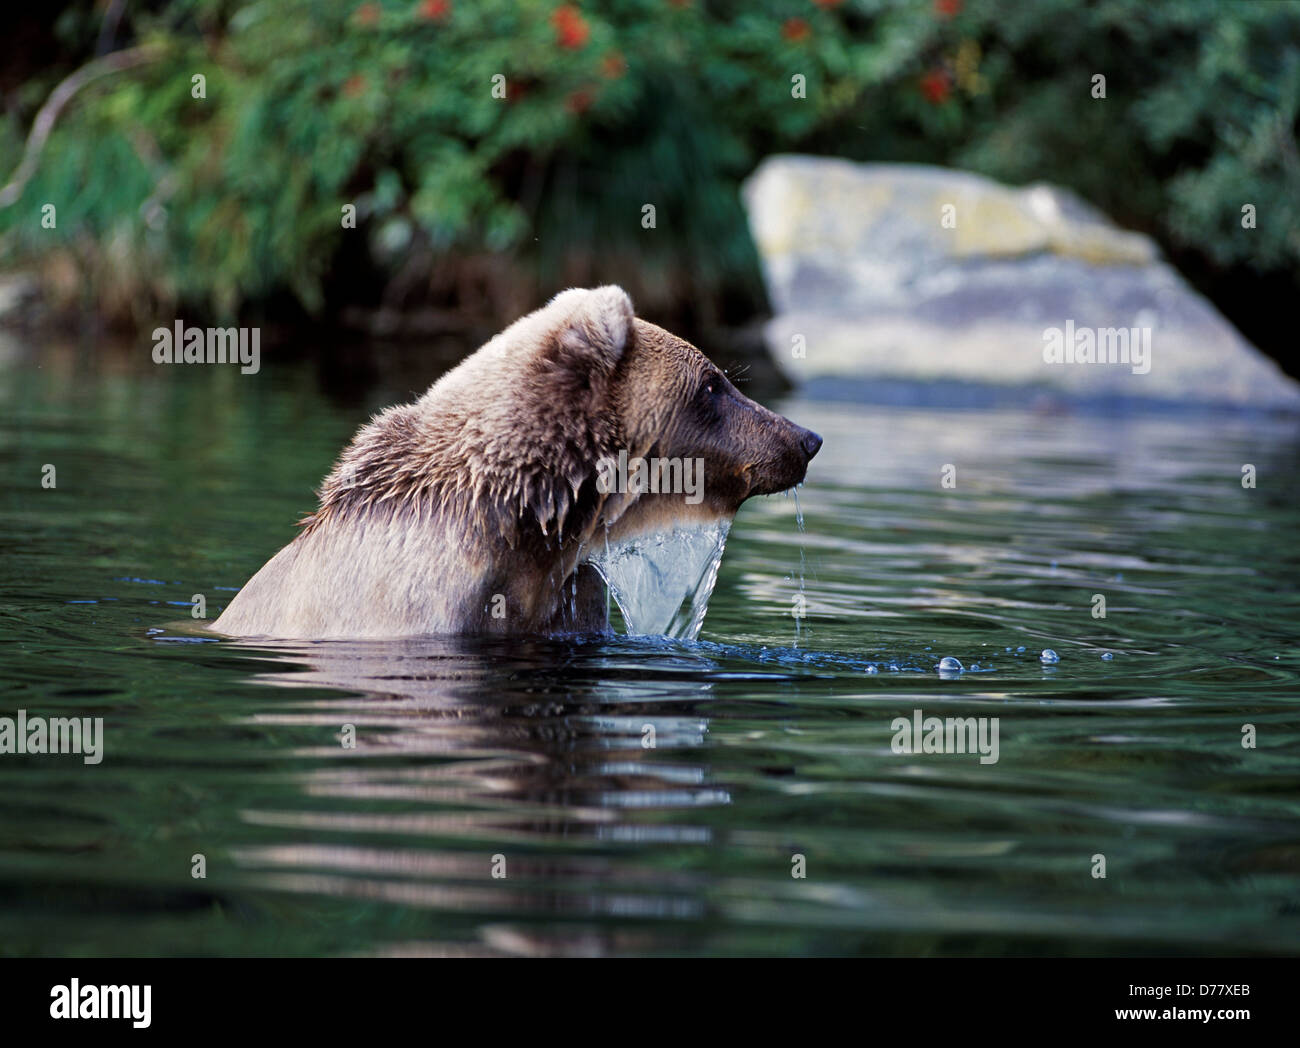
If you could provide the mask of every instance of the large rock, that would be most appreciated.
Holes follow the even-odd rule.
[[[765,160],[744,187],[749,216],[776,314],[765,333],[775,358],[795,382],[821,376],[1033,387],[1075,395],[1150,399],[1300,410],[1300,387],[1250,344],[1166,263],[1148,237],[1123,231],[1067,191],[1044,185],[1015,190],[970,173],[917,165],[863,165],[831,158],[780,156]],[[1048,362],[1053,329],[1085,348],[1085,328],[1116,349],[1119,329],[1150,329],[1149,370],[1139,362]]]

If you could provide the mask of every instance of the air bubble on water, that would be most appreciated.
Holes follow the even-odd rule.
[[[1101,659],[1104,661],[1109,661],[1113,660],[1113,653],[1108,652],[1101,655]]]
[[[1053,664],[1059,662],[1059,657],[1055,651],[1051,649],[1044,649],[1040,656],[1040,661],[1045,664]]]
[[[1005,652],[1011,653],[1012,649],[1010,646],[1008,646],[1006,647],[1005,648]]]
[[[973,672],[980,669],[980,664],[974,662],[970,668]]]
[[[946,671],[961,672],[964,668],[961,662],[957,659],[953,657],[943,657],[937,666],[940,671]]]
[[[1026,651],[1026,647],[1022,645],[1017,647],[1016,650],[1017,653],[1022,653]]]
[[[865,672],[870,675],[878,674],[878,668],[875,664],[867,666]]]

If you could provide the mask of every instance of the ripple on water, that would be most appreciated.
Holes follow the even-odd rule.
[[[1,499],[0,675],[10,687],[10,710],[105,718],[105,760],[93,770],[35,756],[0,759],[0,832],[2,949],[16,953],[276,954],[970,953],[1294,954],[1300,935],[1296,905],[1300,673],[1296,496],[1287,484],[1300,453],[1295,424],[1227,418],[1155,419],[994,411],[927,411],[795,400],[779,407],[826,438],[798,497],[751,500],[727,535],[699,536],[684,558],[649,549],[611,571],[631,629],[675,631],[679,638],[436,639],[350,644],[193,643],[174,628],[149,636],[176,604],[205,593],[210,614],[291,534],[307,491],[368,412],[400,395],[389,389],[344,407],[320,393],[313,372],[266,365],[257,385],[213,383],[203,369],[102,375],[73,355],[65,368],[6,371],[0,384],[0,444],[60,467],[57,493],[15,480]],[[923,716],[999,718],[998,763],[959,754],[893,753],[891,722]],[[941,654],[967,667],[953,680],[935,674]],[[1240,488],[1243,462],[1259,466],[1260,489]],[[221,420],[194,450],[194,418]],[[957,489],[939,487],[941,463],[957,465]],[[190,876],[195,853],[208,857],[207,880]],[[1107,881],[1090,876],[1095,854],[1107,856]],[[808,877],[791,878],[793,856],[805,858]]]

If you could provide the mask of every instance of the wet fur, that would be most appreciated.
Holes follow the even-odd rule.
[[[781,489],[801,480],[809,456],[801,443],[807,432],[741,396],[694,346],[635,316],[628,296],[618,287],[570,290],[512,325],[435,383],[417,402],[388,409],[363,426],[322,485],[320,507],[302,522],[302,531],[248,582],[213,626],[221,633],[296,638],[350,638],[479,633],[537,634],[607,629],[603,583],[583,560],[591,545],[677,520],[729,518],[748,495]],[[681,496],[604,494],[596,489],[596,463],[626,447],[629,455],[700,456],[706,459],[706,499],[690,507]],[[503,619],[491,614],[497,593],[506,599]],[[717,390],[704,398],[702,382]]]

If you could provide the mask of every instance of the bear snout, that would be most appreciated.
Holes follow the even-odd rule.
[[[821,448],[823,441],[819,435],[779,416],[775,416],[782,425],[778,436],[774,434],[776,441],[775,456],[751,475],[750,496],[772,494],[789,489],[804,481],[809,463]]]
[[[802,430],[802,444],[807,460],[811,460],[817,453],[823,444],[823,440],[819,435],[812,431],[808,430]]]

